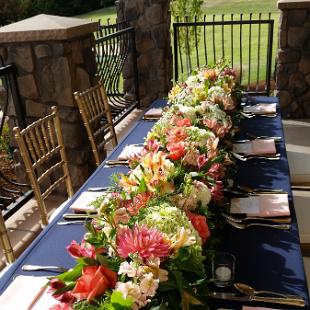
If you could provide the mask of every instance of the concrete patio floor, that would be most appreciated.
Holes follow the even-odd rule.
[[[310,120],[283,120],[286,147],[289,161],[292,185],[310,185]],[[15,251],[16,256],[20,255],[28,245],[38,234],[41,230],[38,211],[35,200],[33,199],[12,217],[7,222],[10,238]],[[309,224],[310,214],[310,191],[298,190],[293,190],[293,196],[298,220],[301,242],[310,244],[310,228]],[[142,113],[142,110],[136,109],[119,124],[115,127],[119,141],[125,136],[135,123]],[[65,197],[57,196],[51,196],[45,203],[50,214],[65,200]],[[310,289],[310,257],[304,257],[304,260],[308,283]],[[5,266],[5,261],[0,248],[0,270]],[[109,150],[112,151],[112,144]]]

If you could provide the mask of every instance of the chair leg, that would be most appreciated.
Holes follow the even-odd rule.
[[[9,239],[7,230],[5,224],[2,214],[0,214],[0,242],[3,249],[3,253],[4,253],[7,263],[13,263],[15,260],[13,249],[11,243]]]
[[[45,204],[43,200],[38,193],[35,193],[36,201],[37,199],[38,208],[40,213],[41,221],[41,227],[43,228],[47,226],[49,222]]]

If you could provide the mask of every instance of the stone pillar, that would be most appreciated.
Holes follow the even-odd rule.
[[[95,43],[93,33],[98,27],[97,23],[87,21],[80,19],[47,15],[43,14],[0,28],[0,53],[6,64],[13,63],[17,68],[17,80],[22,103],[26,112],[26,120],[28,124],[50,113],[52,105],[57,105],[60,111],[62,130],[74,188],[77,188],[82,185],[92,171],[88,162],[92,158],[88,140],[73,95],[74,91],[87,89],[95,83],[96,62],[93,50]],[[9,112],[11,128],[15,125],[13,108]]]
[[[281,11],[279,25],[279,47],[277,57],[277,72],[276,85],[282,111],[284,116],[296,118],[305,117],[310,117],[310,1],[288,0],[278,0],[278,7]]]
[[[137,54],[137,60],[139,76],[139,93],[142,107],[147,107],[156,99],[165,97],[171,88],[172,72],[172,53],[170,41],[170,0],[119,0],[116,2],[118,21],[128,21],[135,31]],[[125,91],[130,93],[133,81],[129,80],[132,75],[130,64],[126,64],[124,72],[125,81],[124,82]]]

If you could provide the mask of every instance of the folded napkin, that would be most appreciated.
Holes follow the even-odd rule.
[[[104,193],[100,192],[84,191],[86,192],[82,192],[81,194],[69,208],[74,211],[79,213],[83,212],[88,213],[92,213],[96,212],[96,210],[94,206],[90,205],[90,203],[97,199],[97,198],[102,196],[103,194]]]
[[[276,154],[276,150],[275,141],[274,139],[257,139],[247,142],[241,143],[237,143],[233,144],[233,152],[246,155],[272,155]]]
[[[118,155],[118,160],[127,160],[134,156],[134,155],[138,155],[144,147],[143,146],[135,145],[126,145],[122,152]]]
[[[285,216],[289,216],[290,214],[289,206],[288,201],[288,194],[261,194],[263,195],[251,196],[243,198],[235,198],[231,199],[230,213],[235,214],[239,213],[242,214],[246,214],[247,216],[270,217]]]
[[[44,277],[25,276],[19,275],[13,281],[4,292],[0,297],[0,306],[1,310],[15,310],[13,309],[29,310],[27,309],[36,310],[48,309],[53,305],[58,303],[58,301],[52,297],[52,295],[47,292],[47,288],[43,288],[49,281]]]
[[[160,118],[162,116],[162,112],[163,112],[162,108],[152,108],[148,110],[144,115],[146,117],[152,117],[156,118],[156,117]]]
[[[276,113],[276,103],[260,103],[250,106],[245,106],[244,105],[243,112],[247,113],[260,114],[272,114]]]

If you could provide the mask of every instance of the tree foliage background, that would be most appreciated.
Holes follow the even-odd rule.
[[[115,0],[0,0],[0,8],[1,12],[0,17],[0,24],[4,25],[13,22],[42,13],[47,14],[67,16],[71,16],[83,13],[97,9],[107,6],[115,4]]]

